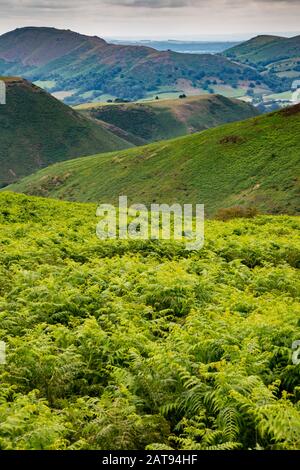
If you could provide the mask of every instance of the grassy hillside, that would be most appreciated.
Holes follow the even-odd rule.
[[[55,99],[50,95],[39,88],[21,79],[0,77],[0,79],[6,81],[7,95],[7,104],[0,107],[0,185],[8,184],[40,168],[56,162],[97,152],[101,152],[127,148],[131,145],[102,127],[99,123],[91,121]]]
[[[220,208],[233,206],[237,204],[253,205],[263,212],[299,214],[300,138],[300,105],[268,115],[264,115],[241,122],[229,124],[194,135],[116,153],[79,159],[55,165],[37,173],[10,187],[14,191],[79,201],[89,201],[116,202],[119,195],[127,195],[131,201],[142,203],[158,202],[163,203],[205,203],[207,215],[212,215]]]
[[[244,62],[247,61],[254,64],[266,64],[289,58],[300,56],[300,35],[292,38],[287,38],[275,36],[259,36],[229,49],[223,53],[226,57],[238,59]]]
[[[134,103],[98,106],[87,109],[84,105],[81,112],[91,117],[110,124],[119,128],[128,133],[128,139],[134,135],[134,143],[136,143],[135,137],[140,138],[145,143],[176,137],[192,133],[220,125],[229,122],[237,121],[252,117],[258,114],[255,108],[248,104],[239,100],[229,99],[219,95],[202,95],[182,99],[170,100],[158,100],[147,103]]]
[[[246,61],[248,60],[253,63],[262,60],[265,56],[263,58],[264,51],[268,51],[269,47],[274,47],[274,44],[278,45],[282,43],[285,38],[279,36],[265,35],[260,35],[226,50],[222,53],[227,57],[237,58],[242,61]]]
[[[299,316],[300,285],[296,270],[300,267],[299,220],[294,216],[262,216],[252,220],[236,220],[225,223],[212,221],[206,223],[205,247],[200,252],[187,252],[180,243],[156,241],[100,241],[95,236],[96,206],[61,202],[1,193],[0,198],[0,225],[2,242],[0,251],[1,319],[0,340],[6,342],[6,365],[0,364],[0,441],[2,450],[124,450],[141,449],[170,450],[174,449],[191,450],[257,449],[261,450],[298,449],[300,445],[299,384],[299,366],[292,364],[292,343],[300,337]]]
[[[6,74],[20,74],[33,81],[51,83],[51,90],[72,90],[73,95],[67,99],[69,103],[86,102],[86,93],[91,97],[105,94],[135,100],[157,92],[175,90],[187,90],[208,89],[211,84],[237,86],[242,85],[246,88],[250,83],[268,86],[274,84],[266,77],[262,77],[250,67],[236,63],[222,56],[207,54],[182,54],[169,51],[159,51],[145,46],[125,46],[108,44],[100,38],[80,35],[70,31],[63,31],[52,28],[31,28],[18,29],[0,37],[0,59],[11,62]]]
[[[288,38],[273,36],[259,36],[241,44],[229,49],[222,54],[229,58],[245,64],[257,66],[269,72],[272,71],[278,74],[281,78],[285,76],[291,79],[295,78],[300,75],[300,36]]]

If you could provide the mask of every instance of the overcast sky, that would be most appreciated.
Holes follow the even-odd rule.
[[[180,38],[184,37],[195,38],[215,38],[220,37],[242,38],[259,33],[300,33],[300,0],[149,0],[0,0],[0,33],[24,26],[54,26],[59,28],[70,29],[86,34],[97,35],[101,37]]]

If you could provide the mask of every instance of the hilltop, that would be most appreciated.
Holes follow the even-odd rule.
[[[104,152],[131,147],[129,143],[108,131],[99,122],[88,119],[54,98],[43,90],[23,79],[15,78],[0,77],[6,82],[7,96],[7,105],[0,105],[0,163],[1,167],[0,182],[1,187],[39,169],[56,162],[97,152]]]
[[[255,87],[272,87],[274,83],[247,65],[238,64],[221,55],[203,54],[183,54],[170,51],[159,51],[145,46],[109,44],[100,38],[86,36],[67,30],[59,30],[52,28],[27,27],[18,29],[0,36],[0,70],[3,74],[20,75],[33,81],[37,81],[51,91],[69,91],[65,98],[71,104],[84,102],[91,98],[106,95],[135,100],[158,93],[185,91],[195,95],[197,91],[225,85],[232,91],[240,87],[244,87],[244,94],[251,83]]]
[[[209,216],[213,215],[221,208],[234,206],[238,204],[257,207],[262,212],[299,214],[299,189],[300,145],[299,139],[300,127],[300,105],[277,112],[253,118],[242,122],[232,123],[189,136],[120,152],[74,160],[54,165],[29,177],[8,188],[13,191],[85,202],[89,201],[117,203],[119,195],[127,195],[130,201],[148,204],[152,202],[162,203],[204,203]]]
[[[36,67],[40,67],[50,62],[75,51],[79,47],[90,44],[93,47],[106,45],[105,41],[97,37],[90,37],[68,30],[62,30],[44,27],[39,28],[33,27],[27,27],[17,29],[0,36],[0,55],[3,60],[17,63],[25,68],[32,69]]]
[[[90,106],[84,105],[77,107],[82,113],[106,123],[125,132],[124,136],[135,144],[140,143],[148,143],[180,136],[197,132],[229,122],[243,120],[257,115],[258,111],[252,105],[236,99],[230,99],[220,95],[203,95],[173,100],[157,100],[149,102],[105,105],[99,106],[91,104]]]
[[[254,37],[249,40],[236,45],[224,51],[223,54],[228,57],[237,58],[247,60],[249,56],[257,54],[258,56],[265,48],[266,50],[270,44],[279,43],[286,38],[278,36],[266,35],[260,35],[255,37]]]
[[[300,77],[300,36],[290,38],[264,35],[266,36],[258,36],[241,44],[229,49],[223,53],[223,56],[257,68],[261,71],[265,71],[273,73],[281,78],[287,77],[291,79]]]

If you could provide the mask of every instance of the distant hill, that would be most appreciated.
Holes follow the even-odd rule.
[[[180,136],[197,132],[226,123],[246,119],[258,115],[258,111],[251,105],[242,101],[235,99],[230,99],[220,95],[208,95],[203,95],[173,100],[158,100],[150,102],[106,105],[93,107],[82,106],[82,113],[105,122],[125,132],[124,137],[136,144],[141,142],[148,143]]]
[[[106,44],[104,40],[94,37],[83,36],[69,30],[60,30],[53,28],[41,28],[29,27],[27,28],[20,28],[5,34],[0,37],[0,55],[2,59],[19,63],[20,65],[29,69],[42,66],[48,63],[72,52],[83,45],[83,42],[92,46],[103,46]]]
[[[279,36],[265,35],[261,35],[254,37],[249,40],[236,45],[224,51],[223,54],[228,57],[233,57],[241,59],[244,58],[245,62],[247,60],[248,56],[253,55],[257,53],[260,54],[263,49],[268,47],[269,45],[277,42],[281,42],[284,38]]]
[[[68,96],[68,102],[73,103],[83,102],[92,97],[105,94],[133,100],[142,98],[150,94],[176,90],[189,90],[189,94],[198,89],[208,89],[213,85],[225,85],[236,87],[243,86],[246,90],[248,85],[270,87],[273,83],[266,77],[262,77],[253,68],[234,62],[223,56],[210,54],[180,54],[169,50],[159,51],[145,46],[108,44],[100,38],[81,35],[68,30],[59,30],[52,28],[40,28],[28,27],[18,29],[0,36],[0,70],[7,75],[21,75],[33,81],[37,81],[52,91],[68,90],[72,96]]]
[[[218,209],[237,205],[254,206],[264,212],[277,213],[300,214],[300,139],[300,104],[271,114],[260,116],[241,122],[233,123],[186,137],[110,154],[74,160],[54,165],[27,178],[8,188],[14,191],[84,202],[95,201],[117,203],[119,195],[127,195],[130,201],[148,204],[152,202],[162,203],[204,203],[209,216],[214,215]]]
[[[227,50],[222,54],[226,57],[230,59],[239,61],[241,63],[258,67],[262,70],[275,73],[280,77],[287,77],[291,79],[300,76],[300,36],[289,38],[274,36],[267,36],[259,36]]]
[[[193,40],[195,41],[179,40],[153,40],[149,39],[133,40],[111,39],[110,42],[114,44],[123,45],[125,44],[130,45],[140,45],[144,46],[151,47],[157,50],[164,51],[169,49],[175,52],[186,53],[195,53],[199,54],[212,53],[214,54],[223,52],[223,51],[240,43],[240,41],[201,41]]]
[[[103,128],[99,122],[86,118],[67,106],[60,102],[44,91],[24,80],[17,78],[8,78],[0,77],[0,79],[6,81],[7,95],[7,105],[0,105],[0,187],[8,184],[38,169],[59,161],[100,152],[104,152],[131,147],[129,143]]]

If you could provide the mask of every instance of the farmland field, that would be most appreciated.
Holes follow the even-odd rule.
[[[0,366],[0,449],[156,449],[298,449],[300,444],[299,365],[294,365],[291,358],[293,341],[300,339],[300,285],[298,272],[300,264],[299,218],[290,216],[259,216],[253,219],[237,219],[226,222],[207,221],[205,247],[197,252],[187,252],[181,243],[156,241],[99,241],[96,236],[96,205],[63,202],[7,193],[0,194],[1,239],[0,244],[0,341],[6,342],[7,362]]]

